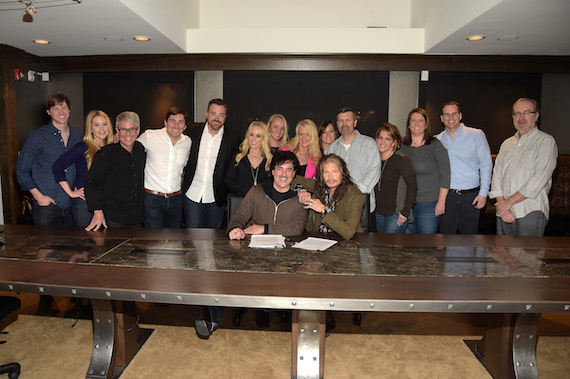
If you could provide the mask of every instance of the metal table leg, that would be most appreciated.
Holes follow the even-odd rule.
[[[537,329],[540,314],[498,314],[491,318],[488,330],[482,340],[476,344],[476,353],[489,373],[495,378],[514,378],[519,379],[538,378],[538,373],[536,361]]]
[[[293,310],[292,337],[292,352],[291,377],[298,379],[316,379],[324,377],[324,361],[326,324],[326,311],[302,311]]]
[[[151,332],[141,330],[138,326],[138,321],[135,315],[136,306],[134,302],[128,302],[91,299],[93,311],[93,347],[91,360],[86,377],[88,379],[107,379],[118,378],[122,372],[134,357]]]
[[[538,339],[537,332],[538,321],[541,314],[519,314],[516,320],[514,328],[513,344],[512,348],[513,356],[513,366],[516,379],[531,378],[538,378],[536,351],[537,343]]]
[[[92,355],[86,378],[89,379],[111,379],[114,374],[113,352],[114,350],[114,315],[111,301],[107,300],[101,300],[91,299],[91,303],[93,311],[93,344]]]

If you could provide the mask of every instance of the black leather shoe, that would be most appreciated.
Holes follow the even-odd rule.
[[[205,307],[201,307],[201,311],[202,317],[200,318],[195,318],[195,328],[197,336],[202,339],[208,339],[212,333],[216,328],[219,319],[215,319],[216,323],[211,322],[213,317],[211,312],[213,308]]]
[[[255,313],[255,317],[256,323],[259,328],[268,328],[270,325],[270,319],[269,312],[264,310],[256,310]]]
[[[213,330],[211,322],[206,320],[195,320],[195,328],[197,336],[202,339],[209,339],[210,335],[211,335]]]

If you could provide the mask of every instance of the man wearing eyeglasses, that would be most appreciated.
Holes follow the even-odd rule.
[[[514,103],[512,113],[514,126],[517,131],[514,136],[507,139],[502,143],[494,167],[490,197],[496,199],[497,235],[530,236],[543,236],[545,227],[549,216],[549,205],[548,194],[552,184],[552,174],[555,168],[558,152],[555,140],[552,136],[538,129],[539,109],[537,101],[529,98],[520,98]]]
[[[436,136],[442,143],[447,150],[449,157],[451,172],[450,189],[446,198],[445,213],[440,216],[439,227],[440,232],[444,234],[477,234],[480,212],[486,204],[487,196],[491,182],[492,164],[490,149],[484,132],[479,129],[465,126],[462,122],[462,114],[460,104],[455,101],[449,101],[442,105],[440,118],[446,130]]]
[[[88,210],[94,213],[92,220],[85,230],[97,230],[101,227],[142,226],[144,218],[143,210],[144,194],[143,180],[146,155],[144,147],[137,139],[140,129],[140,117],[134,112],[127,111],[121,113],[117,116],[115,125],[120,143],[110,144],[104,147],[96,153],[90,169],[87,174],[84,187]]]

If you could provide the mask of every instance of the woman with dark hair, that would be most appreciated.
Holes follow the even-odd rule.
[[[447,151],[438,139],[434,138],[426,109],[416,108],[410,111],[407,120],[406,136],[400,151],[411,160],[416,175],[417,189],[416,204],[412,210],[414,223],[409,225],[406,231],[410,233],[432,234],[437,233],[439,222],[439,216],[445,213],[445,205],[450,183],[450,165]]]
[[[235,157],[235,163],[229,165],[225,178],[225,184],[231,192],[242,196],[246,195],[250,188],[266,180],[269,176],[269,169],[272,156],[270,151],[268,131],[266,124],[260,121],[253,121],[249,126],[246,132],[246,135],[239,147],[240,152]]]
[[[318,129],[319,142],[321,150],[324,153],[330,144],[340,136],[337,126],[331,120],[327,120],[322,122]]]
[[[300,183],[307,191],[299,192],[299,201],[305,205],[305,209],[310,209],[306,230],[310,232],[336,232],[346,239],[350,239],[355,233],[363,231],[360,223],[364,201],[364,196],[351,179],[346,164],[342,158],[334,154],[328,154],[321,158],[318,165],[315,180],[297,177],[294,182]]]
[[[52,171],[56,182],[61,186],[71,199],[71,211],[74,225],[87,226],[90,222],[93,215],[87,209],[87,204],[85,200],[84,185],[86,174],[90,167],[96,152],[102,147],[113,142],[113,126],[109,117],[105,112],[98,110],[93,110],[87,115],[83,140],[75,145],[68,151],[60,156],[54,163],[52,167]],[[76,176],[75,187],[73,190],[66,179],[65,170],[75,163]]]
[[[401,137],[397,127],[389,123],[384,123],[377,131],[375,137],[381,158],[381,178],[375,188],[376,206],[375,213],[377,233],[404,233],[409,223],[411,209],[415,202],[417,189],[415,172],[409,158],[397,153],[401,145]]]

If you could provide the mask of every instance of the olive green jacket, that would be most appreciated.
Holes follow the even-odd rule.
[[[307,224],[305,229],[310,232],[318,232],[320,223],[325,224],[335,232],[339,234],[345,239],[351,239],[356,232],[362,232],[363,230],[360,224],[365,198],[361,191],[355,186],[350,186],[344,196],[337,204],[334,212],[330,212],[322,217],[320,213],[310,210]],[[293,184],[299,183],[308,191],[313,193],[315,188],[315,180],[305,178],[295,177]]]

